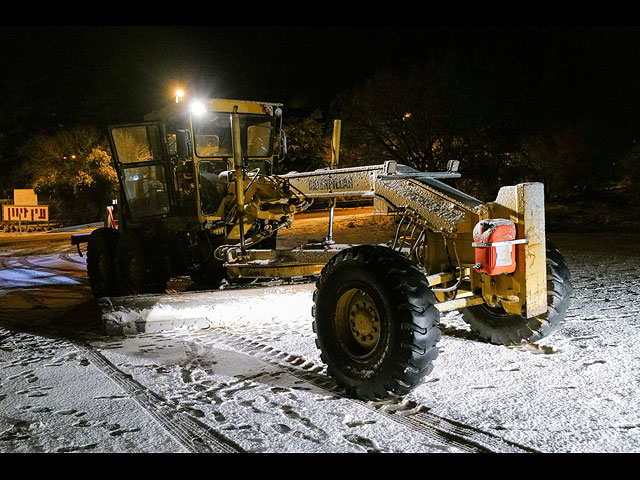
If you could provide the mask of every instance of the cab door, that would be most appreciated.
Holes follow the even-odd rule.
[[[175,212],[174,195],[171,186],[168,154],[165,139],[164,127],[160,122],[119,125],[108,127],[109,140],[114,161],[118,175],[122,193],[133,221],[145,218],[166,216]]]

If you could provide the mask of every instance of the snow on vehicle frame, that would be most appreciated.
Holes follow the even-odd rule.
[[[458,310],[474,332],[491,343],[505,345],[532,343],[550,334],[564,321],[572,290],[569,271],[561,253],[545,237],[543,184],[530,182],[501,188],[494,202],[483,203],[439,180],[459,177],[456,160],[449,162],[448,172],[420,172],[392,161],[364,167],[339,168],[340,120],[335,120],[330,168],[302,173],[273,174],[273,167],[286,153],[286,138],[282,130],[282,104],[210,99],[193,114],[182,101],[145,117],[146,123],[109,126],[109,136],[120,185],[118,228],[100,228],[89,234],[72,236],[72,244],[88,243],[87,266],[91,287],[96,297],[162,292],[171,276],[188,274],[198,284],[215,288],[224,278],[231,282],[246,278],[282,278],[317,275],[312,312],[316,343],[330,375],[353,397],[370,400],[408,394],[432,371],[438,352],[440,311]],[[395,239],[387,245],[337,245],[332,240],[333,207],[337,198],[371,198],[378,209],[400,216]],[[295,214],[308,208],[316,198],[331,201],[329,234],[326,239],[294,249],[275,249],[277,230],[290,226]]]

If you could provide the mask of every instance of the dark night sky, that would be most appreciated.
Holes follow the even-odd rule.
[[[297,105],[302,101],[310,106],[328,103],[336,94],[380,68],[424,56],[428,49],[448,41],[459,41],[461,32],[438,28],[412,27],[334,27],[304,26],[260,27],[251,25],[246,27],[234,26],[202,27],[8,27],[2,34],[5,74],[2,81],[22,98],[48,100],[52,94],[70,106],[100,96],[144,109],[166,100],[170,85],[176,82],[188,83],[193,91],[212,96],[280,101]]]
[[[283,102],[286,108],[325,106],[337,95],[385,66],[401,73],[411,64],[425,60],[434,52],[455,51],[476,59],[500,51],[504,59],[504,68],[524,72],[536,72],[528,78],[534,88],[541,82],[547,82],[550,102],[557,105],[557,115],[610,125],[610,130],[629,138],[636,135],[640,106],[638,87],[640,76],[640,27],[437,26],[419,25],[397,26],[269,26],[246,25],[205,27],[97,26],[84,27],[10,26],[0,27],[0,62],[2,69],[0,84],[3,100],[1,125],[5,128],[28,117],[32,129],[58,124],[65,126],[82,121],[104,122],[139,121],[142,115],[170,100],[171,86],[177,83],[187,86],[189,92],[212,96]]]

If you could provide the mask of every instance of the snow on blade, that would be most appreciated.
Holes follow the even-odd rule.
[[[241,290],[226,290],[160,295],[143,295],[100,299],[100,305],[106,333],[110,335],[121,335],[177,329],[179,328],[196,329],[227,326],[231,327],[285,323],[307,317],[311,320],[312,295],[315,284],[290,285]]]

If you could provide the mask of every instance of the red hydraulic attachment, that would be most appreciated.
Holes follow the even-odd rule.
[[[472,245],[475,249],[475,260],[476,264],[473,270],[490,275],[496,275],[509,273],[513,273],[516,268],[516,244],[527,243],[529,239],[522,239],[516,240],[516,228],[514,223],[507,219],[498,219],[488,219],[482,220],[475,225],[473,232],[473,241]]]

